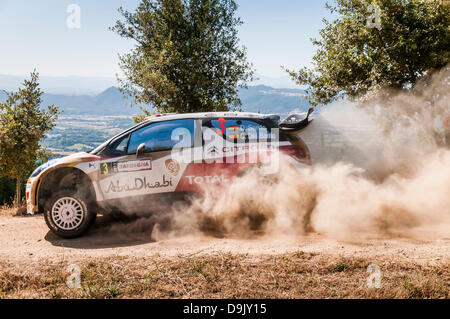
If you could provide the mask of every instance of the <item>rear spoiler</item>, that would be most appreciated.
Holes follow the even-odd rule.
[[[282,132],[289,133],[297,133],[302,130],[306,128],[312,121],[313,120],[309,118],[312,112],[313,114],[314,108],[310,108],[306,114],[306,118],[304,114],[293,114],[289,116],[279,124],[279,126]]]

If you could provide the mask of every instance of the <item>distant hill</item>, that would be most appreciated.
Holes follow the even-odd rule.
[[[132,115],[138,113],[139,109],[136,107],[132,108],[127,105],[128,101],[123,96],[116,87],[110,87],[101,93],[95,96],[87,95],[72,95],[74,96],[51,94],[44,94],[42,99],[43,101],[43,105],[47,105],[54,104],[60,106],[65,115]]]
[[[242,103],[243,110],[251,112],[264,113],[286,114],[296,110],[303,112],[305,112],[309,109],[310,105],[306,98],[304,90],[296,89],[275,89],[271,87],[262,85],[256,86],[249,86],[248,89],[241,89],[239,93]]]
[[[71,95],[78,95],[82,94],[89,95],[95,95],[100,93],[106,89],[117,84],[117,79],[113,77],[61,76],[49,76],[41,75],[39,78],[40,85],[45,93]],[[277,88],[298,88],[295,83],[287,74],[277,77],[271,77],[256,73],[256,80],[250,83],[251,86],[261,85],[265,85]],[[24,79],[29,77],[29,74],[19,76],[17,75],[12,75],[0,74],[0,88],[7,90],[14,90],[22,83]]]
[[[127,101],[116,87],[111,87],[97,95],[72,95],[50,94],[44,93],[42,97],[42,105],[45,106],[54,104],[61,107],[59,108],[64,111],[64,115],[132,115],[139,112],[139,108],[137,107],[132,108],[127,105]],[[3,102],[7,96],[4,92],[0,92],[0,101]]]
[[[49,76],[40,76],[39,79],[40,86],[45,92],[53,94],[76,95],[84,94],[89,95],[95,95],[116,84],[117,82],[116,78],[94,77],[68,76],[61,77]],[[29,78],[29,74],[27,75],[19,76],[0,74],[0,88],[8,91],[15,90],[23,83],[24,79]]]
[[[73,95],[51,94],[45,93],[42,98],[42,105],[46,106],[52,104],[60,106],[65,115],[131,115],[139,113],[140,109],[136,106],[132,107],[127,106],[128,101],[123,96],[116,87],[112,86],[97,95]],[[248,89],[241,89],[239,93],[242,103],[242,110],[251,112],[286,114],[294,110],[306,112],[310,105],[304,95],[305,91],[298,89],[275,89],[271,87],[262,85],[257,86],[249,86]],[[0,92],[0,101],[4,101],[6,97],[6,93]]]

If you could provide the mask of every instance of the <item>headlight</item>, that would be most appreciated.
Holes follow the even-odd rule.
[[[53,160],[51,160],[45,163],[34,170],[30,177],[35,177],[41,173],[42,171],[56,163],[59,160],[55,159]]]

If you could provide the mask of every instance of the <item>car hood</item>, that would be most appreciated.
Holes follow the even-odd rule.
[[[56,165],[61,164],[66,164],[77,163],[94,160],[98,160],[99,158],[98,156],[94,155],[84,152],[81,152],[73,154],[57,159],[57,162],[55,162]]]
[[[51,160],[45,163],[40,166],[32,173],[31,177],[33,178],[38,176],[45,172],[47,172],[51,169],[61,166],[74,166],[82,162],[95,161],[100,159],[100,157],[84,152],[72,154],[71,155],[56,159]]]

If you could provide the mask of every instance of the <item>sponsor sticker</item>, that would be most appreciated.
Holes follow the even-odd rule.
[[[229,182],[227,178],[223,175],[216,175],[212,176],[186,176],[186,177],[189,181],[190,186],[191,185],[196,184],[225,184]]]
[[[105,191],[106,194],[113,192],[113,193],[130,192],[134,192],[143,190],[152,189],[167,188],[172,186],[172,178],[166,179],[166,175],[162,175],[162,181],[147,181],[147,177],[139,178],[135,178],[133,183],[122,183],[119,179],[114,182],[112,180]]]
[[[120,162],[110,162],[106,163],[106,162],[101,164],[101,175],[107,175],[112,173],[129,172],[145,170],[152,170],[152,165],[151,160],[148,159],[144,160],[139,160]]]
[[[179,172],[180,168],[180,166],[178,162],[172,159],[169,159],[165,161],[165,165],[167,169],[173,176],[177,176]]]

